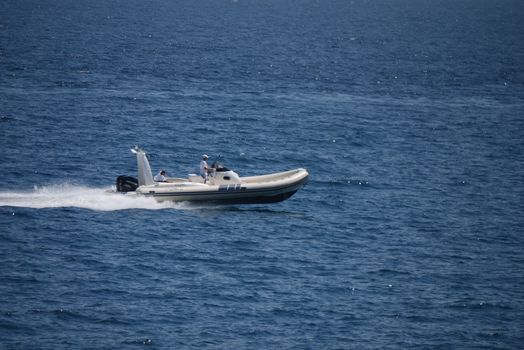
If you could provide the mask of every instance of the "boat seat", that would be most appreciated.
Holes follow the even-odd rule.
[[[188,178],[189,182],[200,183],[204,183],[204,179],[199,175],[195,174],[188,174]]]

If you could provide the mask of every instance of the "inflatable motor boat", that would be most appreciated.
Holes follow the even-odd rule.
[[[127,176],[118,176],[117,181],[117,191],[131,195],[152,197],[159,201],[176,201],[205,202],[225,204],[242,204],[273,203],[288,199],[306,183],[309,175],[305,169],[300,168],[283,172],[247,177],[241,177],[235,172],[217,163],[213,164],[213,169],[205,183],[203,178],[199,175],[189,173],[188,178],[166,178],[166,182],[154,182],[149,162],[146,153],[136,146],[131,151],[137,155],[138,179]]]

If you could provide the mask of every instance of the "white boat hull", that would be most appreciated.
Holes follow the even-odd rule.
[[[154,185],[140,186],[136,191],[137,195],[152,197],[159,201],[174,201],[207,202],[225,204],[241,204],[274,203],[288,199],[306,183],[309,175],[305,169],[296,169],[287,172],[244,178],[240,178],[241,182],[236,184],[231,184],[211,185],[180,181],[172,183],[159,183]]]
[[[145,152],[137,147],[131,151],[137,155],[138,179],[126,176],[118,176],[117,181],[117,191],[132,195],[150,197],[160,202],[165,201],[183,202],[181,201],[232,204],[274,203],[288,199],[306,183],[309,175],[305,169],[301,168],[278,173],[247,177],[240,177],[237,173],[218,164],[214,167],[206,182],[201,176],[191,174],[186,178],[169,178],[164,182],[155,182],[152,175],[150,166]]]

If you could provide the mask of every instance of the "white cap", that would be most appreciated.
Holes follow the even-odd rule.
[[[209,158],[208,155],[204,154],[203,153],[202,158],[207,158],[205,159]]]

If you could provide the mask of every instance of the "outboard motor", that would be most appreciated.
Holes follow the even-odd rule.
[[[117,177],[116,186],[117,192],[131,192],[135,191],[138,187],[138,181],[136,178],[129,176],[123,176],[123,175]]]

